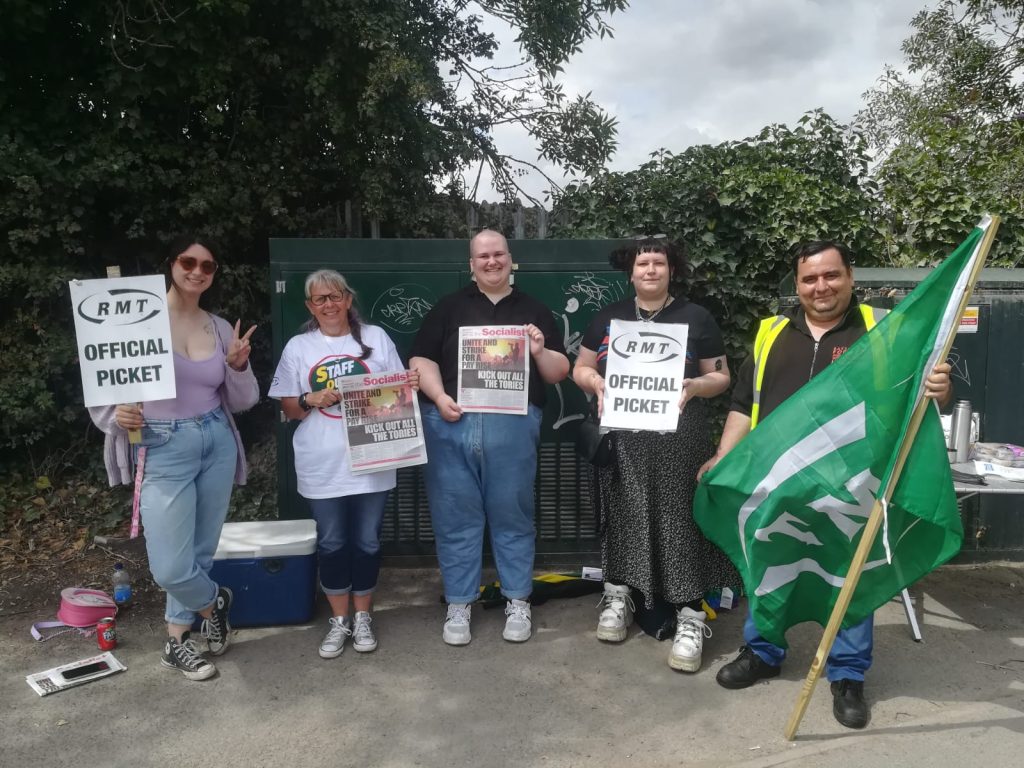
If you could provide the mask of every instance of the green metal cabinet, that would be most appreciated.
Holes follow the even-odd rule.
[[[301,330],[308,317],[303,290],[305,277],[315,269],[332,268],[344,274],[356,292],[358,309],[365,320],[386,329],[405,361],[421,319],[439,298],[468,283],[468,240],[271,239],[270,244],[274,359],[278,359],[286,341]],[[542,429],[536,486],[536,519],[539,559],[555,561],[576,553],[596,553],[598,545],[589,489],[590,471],[574,454],[575,431],[586,405],[583,393],[569,379],[549,388]],[[548,304],[573,362],[584,331],[598,309],[629,294],[626,277],[610,268],[608,258],[617,241],[512,240],[515,285]],[[398,485],[389,500],[382,533],[385,555],[414,561],[433,557],[433,539],[420,467],[398,470]],[[291,441],[294,425],[278,423],[279,514],[285,518],[309,517],[306,503],[297,495]]]

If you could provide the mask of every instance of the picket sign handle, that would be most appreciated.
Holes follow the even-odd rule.
[[[927,398],[921,397],[915,408],[884,492],[875,502],[820,643],[794,708],[786,725],[785,738],[790,741],[794,739],[828,655],[848,609],[871,548],[883,519],[884,510],[894,491],[926,410],[931,405]],[[980,244],[980,254],[969,276],[966,289],[961,297],[957,316],[962,317],[986,259],[1001,219],[997,216],[991,216],[992,221]],[[939,360],[945,360],[949,355],[957,330],[954,324],[945,340]]]
[[[119,266],[115,265],[106,266],[106,274],[107,278],[121,278],[121,271]],[[136,445],[141,443],[141,430],[130,430],[128,433],[129,444]]]

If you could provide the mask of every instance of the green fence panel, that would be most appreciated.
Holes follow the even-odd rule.
[[[468,283],[468,240],[274,239],[270,241],[274,359],[278,359],[287,339],[299,332],[309,316],[304,304],[304,280],[310,272],[323,268],[335,269],[345,275],[357,294],[357,307],[366,321],[386,329],[405,360],[422,319],[439,298]],[[589,487],[591,471],[573,453],[577,426],[585,409],[586,397],[569,379],[549,388],[543,423],[536,486],[536,520],[539,558],[552,561],[599,549]],[[544,302],[551,310],[572,362],[576,357],[582,335],[594,314],[602,307],[630,294],[625,276],[609,268],[608,257],[617,241],[511,240],[516,286]],[[418,559],[433,557],[433,539],[420,467],[398,470],[398,484],[389,501],[382,534],[385,555]],[[279,514],[286,518],[309,517],[306,504],[296,493],[291,438],[294,425],[278,423]]]

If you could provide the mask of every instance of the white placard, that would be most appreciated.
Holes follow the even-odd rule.
[[[89,407],[170,399],[176,397],[172,346],[164,278],[159,275],[72,281],[69,285],[74,317],[85,405]]]
[[[362,374],[343,377],[340,381],[342,400],[341,405],[344,409],[349,449],[350,466],[353,474],[362,474],[426,463],[427,458],[417,394],[409,384],[407,371]]]
[[[457,402],[463,411],[523,415],[528,414],[530,366],[529,340],[523,326],[464,326],[459,329],[459,364],[457,388]]]
[[[682,394],[688,333],[688,325],[614,320],[610,324],[602,418],[600,425],[603,430],[617,430],[675,432],[679,415],[678,404]]]

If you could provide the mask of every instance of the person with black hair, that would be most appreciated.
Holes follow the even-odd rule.
[[[833,241],[821,240],[799,245],[791,255],[799,305],[779,315],[760,321],[752,353],[740,368],[730,409],[717,452],[699,470],[698,477],[709,471],[753,429],[787,399],[837,359],[883,318],[887,311],[859,303],[854,294],[853,255],[847,246]],[[855,624],[839,631],[828,656],[826,670],[833,696],[833,715],[840,724],[855,729],[866,727],[871,713],[864,696],[864,680],[873,658],[873,615]],[[728,689],[741,689],[778,675],[787,651],[761,637],[749,611],[743,629],[744,644],[736,658],[717,671],[717,683]],[[946,404],[952,396],[949,363],[937,364],[925,381],[925,396]]]
[[[111,484],[132,482],[129,431],[141,430],[141,446],[136,457],[137,482],[141,481],[138,502],[153,580],[166,591],[167,638],[161,663],[195,681],[214,676],[215,666],[201,655],[189,633],[198,613],[202,620],[201,630],[211,655],[222,655],[230,643],[231,590],[215,583],[209,576],[231,495],[232,483],[246,483],[245,454],[231,413],[249,409],[259,400],[258,386],[248,361],[254,325],[241,335],[239,321],[233,326],[202,307],[218,268],[213,246],[202,237],[184,236],[172,243],[166,267],[168,282],[167,299],[173,350],[176,397],[143,404],[90,408],[90,416],[106,434],[105,457]]]
[[[705,538],[691,516],[697,469],[713,454],[707,400],[727,390],[730,378],[721,332],[708,310],[685,299],[687,264],[682,250],[666,239],[648,238],[612,254],[611,265],[627,274],[636,295],[599,310],[583,338],[572,378],[582,390],[596,397],[598,412],[602,411],[611,320],[687,324],[688,332],[685,360],[681,362],[684,386],[675,433],[617,431],[613,434],[614,458],[609,466],[596,468],[595,504],[600,510],[603,579],[605,586],[596,636],[607,643],[624,641],[633,618],[632,591],[637,592],[649,610],[660,600],[676,606],[676,631],[668,662],[672,669],[694,672],[700,669],[704,637],[710,633],[702,606],[703,595],[714,589],[740,583],[740,577],[721,550]]]
[[[316,523],[320,584],[332,609],[328,631],[318,649],[322,659],[341,656],[347,637],[352,637],[354,650],[361,653],[375,651],[378,642],[371,625],[372,603],[380,568],[380,534],[388,492],[397,485],[394,468],[355,476],[350,469],[347,432],[338,381],[345,376],[399,371],[405,368],[390,337],[380,327],[364,324],[354,306],[355,295],[344,277],[334,270],[323,269],[310,274],[305,281],[306,306],[312,316],[301,333],[291,338],[284,347],[268,396],[279,399],[286,418],[300,422],[292,437],[298,492],[307,500]],[[410,380],[416,387],[419,374],[410,370]],[[348,615],[354,603],[354,618]]]

